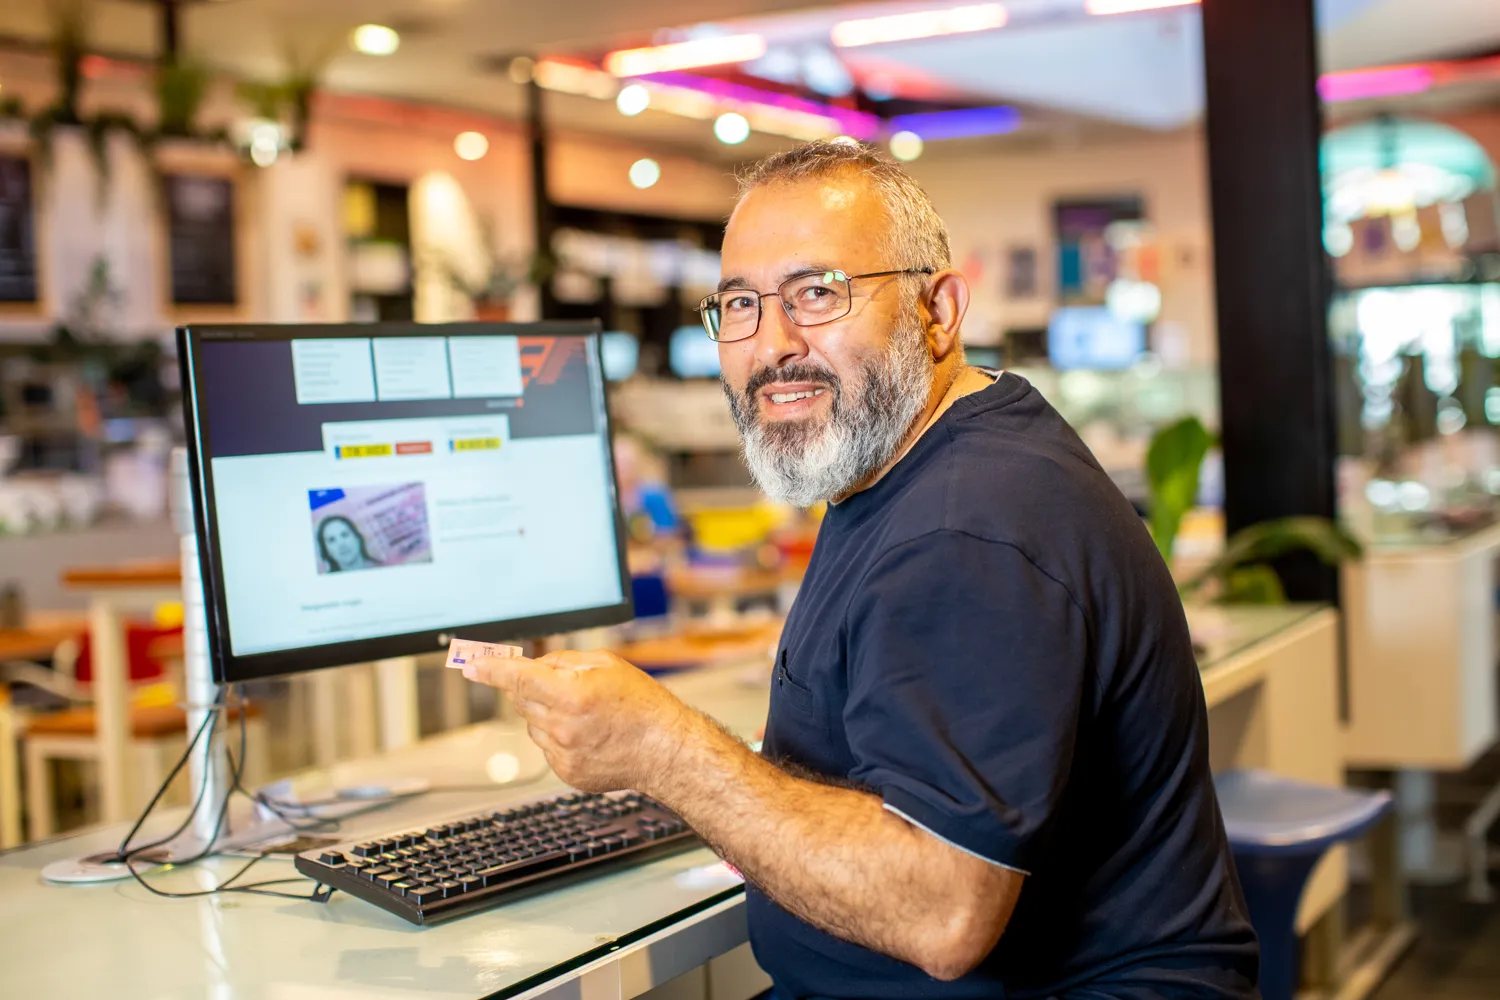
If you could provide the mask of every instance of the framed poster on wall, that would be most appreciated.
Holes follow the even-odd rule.
[[[1110,230],[1115,224],[1141,222],[1145,216],[1142,198],[1135,194],[1115,197],[1058,200],[1053,203],[1054,238],[1057,249],[1057,300],[1061,305],[1100,305],[1104,303],[1106,290],[1117,275],[1118,252],[1110,239]]]
[[[28,159],[18,156],[0,156],[0,303],[34,303],[38,299],[35,218],[32,201],[31,167]]]
[[[233,306],[238,302],[235,201],[234,182],[228,177],[168,173],[163,180],[167,212],[171,291],[173,305],[210,305]]]

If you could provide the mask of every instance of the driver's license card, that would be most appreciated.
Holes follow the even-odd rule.
[[[475,641],[456,638],[450,641],[446,664],[450,668],[461,669],[478,658],[514,658],[523,656],[523,650],[519,646]]]

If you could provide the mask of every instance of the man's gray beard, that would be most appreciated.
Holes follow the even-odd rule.
[[[725,390],[742,439],[742,453],[756,485],[773,500],[802,508],[841,497],[890,462],[925,408],[932,386],[933,362],[915,315],[904,314],[885,354],[861,364],[858,383],[848,387],[825,370],[819,370],[833,397],[829,418],[819,425],[808,422],[762,422],[754,395],[740,396],[725,383]],[[788,381],[808,381],[789,372]]]

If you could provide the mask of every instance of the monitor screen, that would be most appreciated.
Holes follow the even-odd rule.
[[[1120,319],[1106,307],[1059,307],[1053,312],[1047,333],[1048,358],[1053,367],[1061,370],[1080,369],[1117,369],[1129,367],[1146,348],[1145,326],[1141,323]]]
[[[601,359],[605,378],[610,381],[621,381],[632,377],[637,371],[639,355],[639,341],[632,333],[619,331],[603,333],[601,344]]]
[[[703,378],[717,378],[721,375],[717,343],[710,339],[700,324],[677,328],[671,336],[669,347],[669,365],[673,374],[682,379]]]
[[[434,651],[453,634],[489,642],[629,620],[630,616],[598,334],[585,323],[423,325],[394,323],[344,326],[195,326],[178,332],[210,648],[218,681],[228,683],[297,670]]]

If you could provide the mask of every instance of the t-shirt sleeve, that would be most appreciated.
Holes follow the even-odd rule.
[[[897,546],[877,562],[861,585],[847,617],[849,689],[843,721],[856,764],[850,778],[881,795],[887,808],[953,845],[989,861],[1028,873],[1058,809],[1071,767],[1089,669],[1090,639],[1084,615],[1066,588],[1013,546],[943,529]]]

